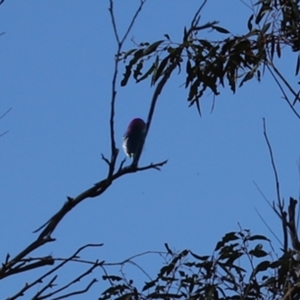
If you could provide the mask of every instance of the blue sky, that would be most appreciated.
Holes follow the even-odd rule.
[[[126,176],[117,180],[102,197],[86,200],[67,215],[52,236],[58,240],[35,254],[66,257],[84,243],[105,243],[100,250],[86,251],[85,258],[97,258],[107,261],[120,261],[134,254],[149,250],[164,250],[164,243],[177,250],[188,248],[199,254],[211,254],[217,241],[227,232],[238,230],[238,223],[255,233],[270,234],[255,212],[256,207],[271,227],[281,236],[280,225],[276,217],[264,201],[253,183],[254,180],[271,202],[276,199],[274,180],[267,147],[262,133],[262,117],[266,119],[269,138],[272,145],[280,179],[282,195],[287,201],[290,195],[298,199],[299,191],[299,177],[297,163],[299,159],[299,122],[282,98],[279,90],[270,76],[265,74],[262,83],[252,82],[245,84],[234,96],[227,87],[217,98],[214,111],[211,115],[212,95],[205,95],[201,101],[203,116],[199,117],[196,109],[187,107],[187,91],[181,86],[185,77],[177,75],[170,80],[160,98],[140,162],[142,165],[169,159],[160,172],[152,170]],[[33,232],[60,208],[68,196],[74,197],[105,177],[107,170],[106,165],[101,159],[101,152],[108,157],[110,149],[108,125],[111,93],[111,83],[116,45],[108,11],[108,1],[16,1],[6,1],[0,8],[0,32],[6,32],[0,38],[1,101],[0,115],[12,106],[11,112],[0,121],[0,132],[10,131],[0,139],[1,147],[0,164],[2,168],[0,226],[2,242],[0,256],[3,262],[7,253],[15,255],[36,237]],[[125,45],[125,49],[134,48],[133,42],[153,42],[160,39],[167,33],[174,40],[180,41],[184,26],[188,26],[200,1],[164,0],[148,0]],[[118,87],[116,110],[116,139],[121,150],[122,137],[130,120],[136,116],[146,119],[153,90],[147,81],[137,84],[132,79],[125,88]],[[246,30],[246,19],[251,13],[245,5],[236,0],[235,11],[224,1],[210,0],[203,12],[202,22],[218,20],[222,26],[237,34]],[[121,33],[125,30],[139,1],[115,1],[117,25]],[[0,282],[1,295],[9,297],[33,276],[28,273]],[[284,58],[277,65],[295,88],[298,80],[294,75],[296,56],[286,51]],[[148,258],[140,263],[155,276],[158,261]],[[59,279],[62,283],[82,266],[72,266]],[[91,297],[99,296],[105,285],[100,282],[90,292]],[[132,276],[144,280],[136,270],[132,270]],[[101,278],[101,270],[93,272],[92,277]],[[121,63],[120,76],[125,71]],[[211,37],[208,31],[202,38]],[[122,151],[119,158],[125,158]]]

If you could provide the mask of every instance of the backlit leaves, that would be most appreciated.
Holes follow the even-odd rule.
[[[198,24],[191,28],[185,27],[183,31],[182,41],[176,43],[171,40],[168,34],[164,34],[165,40],[161,40],[151,43],[140,43],[139,47],[123,53],[121,57],[126,63],[125,71],[121,84],[124,87],[132,76],[137,83],[149,78],[151,85],[155,85],[164,74],[168,68],[175,65],[179,72],[184,74],[184,86],[187,90],[187,100],[190,106],[196,105],[197,111],[201,113],[200,101],[205,92],[215,96],[220,94],[220,89],[229,86],[230,90],[234,93],[246,83],[254,79],[261,80],[264,68],[271,63],[276,55],[279,59],[282,54],[282,47],[287,44],[294,51],[300,50],[300,16],[299,1],[286,1],[281,4],[277,1],[269,0],[258,0],[255,4],[255,13],[252,13],[246,21],[245,29],[249,31],[241,35],[235,35],[228,29],[218,25],[217,22],[208,23],[201,26]],[[214,32],[214,39],[203,39],[202,30],[208,30],[208,34]],[[296,63],[295,74],[299,73],[300,61],[298,56]]]
[[[264,248],[269,243],[269,239],[262,235],[252,235],[248,229],[237,232],[229,232],[218,242],[213,255],[200,255],[185,249],[180,252],[172,251],[166,243],[165,263],[152,278],[145,281],[139,288],[125,278],[108,274],[105,277],[112,285],[104,291],[99,299],[210,299],[214,300],[221,299],[280,299],[276,296],[283,295],[288,287],[299,281],[294,271],[296,265],[292,251],[283,255],[276,260]],[[241,261],[243,265],[250,260],[248,268],[241,268]],[[280,287],[281,293],[277,292]]]

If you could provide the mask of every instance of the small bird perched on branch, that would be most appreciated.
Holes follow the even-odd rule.
[[[130,123],[123,137],[123,148],[126,155],[131,158],[134,158],[141,145],[142,139],[143,141],[146,125],[146,124],[143,120],[139,118],[134,118]]]

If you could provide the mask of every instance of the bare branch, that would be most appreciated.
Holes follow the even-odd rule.
[[[49,242],[55,241],[55,239],[50,238],[52,237],[48,237],[43,239],[38,239],[32,243],[15,257],[9,261],[6,262],[2,264],[2,268],[0,270],[0,279],[1,279],[16,273],[22,272],[22,271],[12,267],[21,261],[20,260],[33,251],[45,244]]]
[[[32,282],[30,283],[26,283],[22,289],[14,295],[8,299],[13,300],[14,300],[21,296],[23,296],[26,291],[27,291],[34,286],[38,284],[43,282],[43,280],[61,268],[66,264],[72,261],[74,261],[74,258],[78,258],[78,256],[81,252],[87,248],[96,247],[100,247],[104,245],[102,244],[87,244],[77,249],[75,253],[68,258],[67,259],[63,259],[61,263],[54,267],[49,271],[44,274]],[[100,266],[104,263],[102,262],[97,262],[97,264],[94,261],[94,265],[97,265],[97,267],[102,267]],[[60,259],[53,258],[54,261],[59,261]],[[49,287],[49,283],[45,286]]]
[[[67,284],[60,288],[52,292],[45,295],[41,296],[42,293],[37,294],[37,299],[41,299],[40,300],[52,297],[52,296],[57,294],[67,289],[78,282],[83,278],[92,273],[92,271],[96,268],[100,266],[98,261],[96,261],[93,266],[92,266],[86,271],[80,275],[78,276]],[[67,298],[67,295],[68,295],[68,297],[76,294],[71,293],[69,294],[68,292],[68,294],[57,298],[55,299],[60,299]],[[97,282],[97,279],[93,279],[94,283]]]
[[[267,67],[273,78],[277,84],[281,91],[283,95],[283,99],[287,102],[289,106],[297,117],[300,119],[300,115],[299,114],[295,109],[294,107],[289,100],[287,95],[284,90],[282,86],[276,77],[271,68],[267,63]],[[273,70],[275,71],[277,75],[282,77],[284,80],[284,78],[275,67],[276,66],[272,65]],[[279,74],[281,75],[278,75]]]

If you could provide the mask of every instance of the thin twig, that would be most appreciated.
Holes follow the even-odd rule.
[[[275,162],[273,153],[272,148],[267,135],[266,125],[265,118],[263,118],[263,132],[265,139],[269,152],[272,167],[275,179],[276,192],[277,196],[277,204],[280,212],[279,216],[281,220],[282,224],[283,236],[283,245],[284,251],[287,251],[288,247],[288,242],[287,221],[287,214],[284,210],[284,204],[281,198],[280,191],[280,187],[278,174]],[[276,213],[277,213],[275,206],[273,208]]]
[[[36,293],[37,294],[33,296],[32,300],[40,300],[44,298],[41,296],[43,292],[50,288],[53,288],[55,280],[57,279],[58,275],[56,275],[42,288],[41,289],[41,290]]]
[[[12,109],[12,108],[13,107],[9,108],[6,112],[1,115],[0,116],[0,120],[6,116]],[[0,3],[0,5],[1,5],[1,4]]]
[[[116,21],[114,11],[114,5],[113,0],[110,0],[109,11],[111,19],[113,29],[114,33],[117,43],[117,51],[115,59],[113,76],[112,81],[112,87],[111,85],[112,93],[110,107],[110,118],[109,123],[110,129],[111,151],[111,160],[109,164],[108,177],[112,176],[115,169],[115,166],[119,150],[117,149],[115,139],[114,121],[115,113],[115,106],[117,91],[116,87],[116,83],[118,75],[119,65],[119,57],[121,53],[123,45],[129,34],[132,28],[146,1],[147,0],[141,0],[140,4],[131,20],[131,21],[124,35],[121,40],[117,28]]]
[[[281,91],[283,95],[283,99],[287,102],[289,106],[297,117],[300,119],[300,116],[288,99],[287,95],[284,90],[279,81],[276,77],[269,65],[267,65],[267,67],[271,75],[277,84]],[[273,67],[274,71],[277,70],[274,65]]]
[[[255,210],[261,220],[272,234],[276,239],[281,246],[283,245],[282,243],[275,233],[267,223],[257,209],[256,207]]]
[[[71,286],[75,284],[81,280],[83,278],[92,273],[92,272],[95,268],[99,267],[99,263],[100,262],[96,261],[93,266],[92,266],[87,270],[83,273],[78,276],[68,283],[60,288],[52,292],[45,295],[39,297],[38,299],[44,299],[52,297],[52,296],[61,292],[64,290],[68,289]],[[95,279],[94,279],[94,280],[98,281]]]
[[[68,258],[64,260],[59,264],[55,267],[38,278],[32,282],[30,283],[26,283],[24,287],[18,292],[16,294],[9,298],[9,300],[14,300],[24,295],[25,292],[34,286],[42,282],[43,282],[44,279],[55,272],[66,264],[74,259],[74,257],[78,257],[78,254],[82,251],[87,248],[94,247],[100,247],[104,245],[102,244],[87,244],[83,246],[76,250],[76,252]]]
[[[9,108],[7,111],[0,116],[0,120],[6,116],[12,109],[13,108]],[[8,133],[10,131],[7,130],[3,132],[0,134],[0,138],[1,137]],[[1,6],[1,2],[0,4]]]
[[[280,188],[278,174],[275,163],[274,158],[273,152],[267,135],[266,125],[265,118],[263,118],[263,132],[265,139],[268,148],[271,161],[271,163],[275,178],[276,190],[278,204],[282,203],[281,202]]]
[[[76,291],[60,296],[56,298],[51,299],[54,300],[59,300],[69,298],[69,297],[77,295],[86,293],[91,287],[93,284],[97,282],[97,279],[93,279],[87,286],[85,289],[80,290]]]

